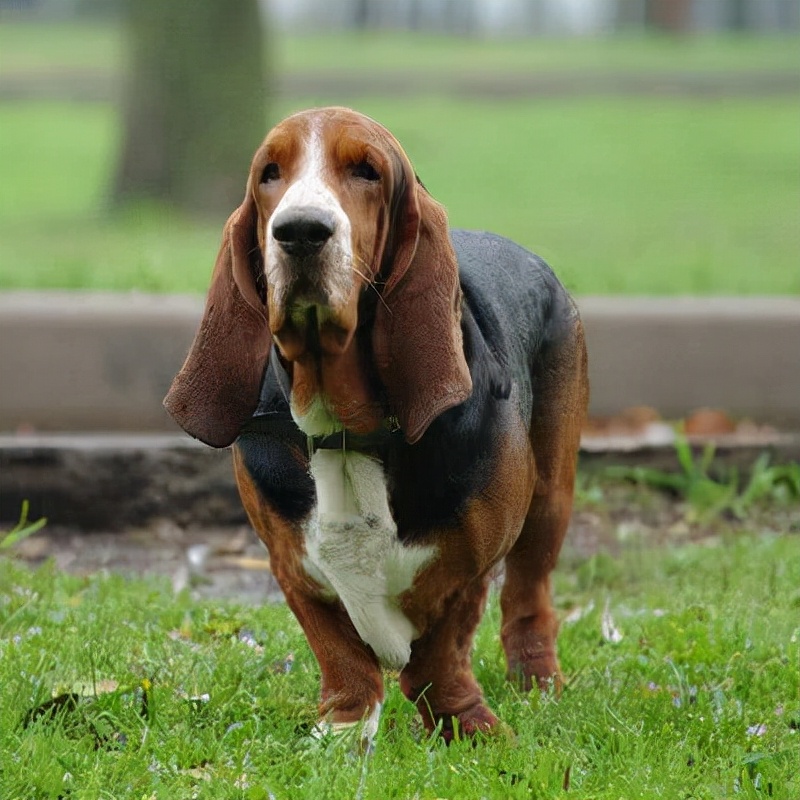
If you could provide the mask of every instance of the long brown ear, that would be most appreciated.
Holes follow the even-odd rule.
[[[384,262],[389,270],[382,303],[378,303],[373,334],[373,348],[380,377],[387,389],[391,408],[397,416],[407,441],[412,444],[419,440],[436,417],[448,409],[465,401],[471,394],[472,382],[464,354],[461,327],[461,294],[456,257],[451,243],[445,210],[415,180],[412,174],[405,187],[405,193],[388,246],[392,252],[387,253]]]
[[[260,388],[270,349],[270,337],[265,303],[257,285],[263,275],[263,263],[257,239],[257,211],[249,187],[245,200],[227,221],[211,281],[203,317],[186,361],[174,380],[164,402],[166,408],[180,426],[194,437],[214,447],[224,447],[235,441],[242,423],[250,417],[257,406]]]

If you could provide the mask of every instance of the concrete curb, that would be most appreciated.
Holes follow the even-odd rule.
[[[201,297],[59,292],[0,292],[0,430],[174,432],[178,430],[161,407],[161,400],[187,352],[202,311]],[[792,429],[800,429],[800,298],[616,298],[586,297],[579,299],[589,344],[593,415],[609,415],[632,405],[651,405],[671,419],[703,406],[722,407],[732,414]]]

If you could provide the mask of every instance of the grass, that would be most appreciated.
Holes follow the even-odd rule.
[[[345,88],[332,96],[276,100],[269,119],[309,105],[341,102],[355,106],[383,122],[399,136],[431,192],[447,206],[454,226],[488,229],[509,236],[549,259],[571,290],[584,294],[800,294],[797,254],[800,250],[800,104],[797,96],[744,97],[704,100],[675,97],[542,97],[516,100],[425,97],[350,96]],[[106,207],[119,142],[119,122],[113,105],[30,100],[0,102],[0,164],[0,289],[45,288],[204,292],[224,220],[192,220],[158,207],[142,206],[111,214]],[[384,32],[275,38],[272,56],[279,69],[289,73],[337,70],[374,73],[398,71],[449,72],[624,72],[786,72],[800,69],[799,37],[621,37],[604,39],[488,41]],[[10,17],[0,22],[0,79],[76,72],[117,74],[121,68],[121,31],[114,24],[34,24]]]
[[[800,722],[799,617],[800,541],[796,535],[765,537],[739,535],[721,543],[654,549],[629,544],[617,560],[601,553],[584,562],[568,556],[557,573],[556,594],[563,608],[583,610],[561,626],[560,652],[569,683],[561,698],[519,695],[503,681],[496,597],[478,634],[474,665],[492,706],[517,732],[516,742],[502,739],[446,746],[423,735],[414,711],[391,680],[374,756],[360,756],[346,739],[318,742],[307,735],[315,717],[318,669],[294,620],[283,605],[252,608],[173,595],[164,580],[127,580],[115,575],[67,576],[48,564],[34,572],[0,559],[0,779],[4,798],[70,797],[81,798],[473,798],[796,797],[800,791],[796,760]],[[614,644],[600,636],[605,606],[623,638]]]
[[[800,70],[800,56],[795,45],[800,37],[789,36],[770,41],[765,38],[724,36],[707,39],[701,37],[629,36],[586,38],[501,39],[489,40],[389,32],[369,32],[348,34],[289,37],[276,40],[277,62],[284,70],[325,69],[335,63],[339,69],[357,71],[400,66],[411,71],[474,72],[478,73],[533,72],[540,74],[559,72],[604,71],[670,73],[695,72],[785,71]]]
[[[120,26],[108,23],[74,22],[45,23],[14,19],[12,15],[2,16],[0,11],[0,76],[9,76],[17,74],[51,73],[57,70],[69,70],[113,72],[120,68],[122,60],[122,38]]]
[[[19,520],[11,530],[6,532],[0,532],[0,553],[4,550],[9,550],[26,538],[32,535],[45,526],[47,522],[47,518],[40,518],[35,521],[29,521],[28,517],[29,509],[29,505],[28,501],[24,501],[20,513]]]
[[[431,192],[448,207],[452,225],[499,231],[538,252],[551,262],[570,288],[579,293],[674,294],[800,294],[796,256],[800,249],[800,107],[795,98],[742,98],[702,104],[686,99],[609,98],[589,100],[553,98],[514,102],[369,97],[356,104],[397,133]],[[113,169],[118,132],[116,115],[110,106],[28,102],[0,104],[0,160],[5,166],[0,199],[0,288],[85,288],[204,292],[218,243],[222,220],[198,222],[150,208],[138,208],[116,216],[101,212]],[[322,99],[309,98],[276,108],[278,115]]]

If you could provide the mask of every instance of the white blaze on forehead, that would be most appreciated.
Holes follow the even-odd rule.
[[[333,189],[326,181],[326,154],[319,122],[309,127],[301,149],[302,159],[298,175],[286,191],[266,224],[267,257],[265,266],[268,280],[279,292],[285,280],[280,266],[287,257],[279,247],[272,233],[273,221],[279,213],[294,208],[318,208],[332,214],[335,224],[335,230],[319,257],[322,270],[324,287],[327,291],[331,306],[343,305],[347,301],[352,285],[353,277],[352,264],[351,223]]]
[[[294,182],[287,190],[276,209],[275,214],[287,207],[296,206],[317,206],[340,212],[344,216],[337,199],[324,180],[325,156],[322,137],[318,125],[310,128],[302,149],[302,156],[303,160],[299,174]]]

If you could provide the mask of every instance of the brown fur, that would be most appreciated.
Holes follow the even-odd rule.
[[[163,405],[187,432],[212,446],[225,447],[235,439],[243,421],[251,416],[257,403],[262,376],[271,345],[266,309],[258,294],[254,276],[261,267],[260,255],[255,239],[256,210],[249,183],[245,200],[227,221],[212,277],[203,318],[185,363],[173,382]]]
[[[270,567],[284,593],[287,603],[301,625],[320,666],[322,677],[320,714],[334,722],[356,722],[378,702],[382,702],[384,693],[381,671],[375,654],[362,642],[341,603],[325,596],[320,587],[307,575],[302,566],[304,552],[302,530],[285,522],[260,495],[238,453],[234,448],[234,470],[241,499],[252,525],[270,552]]]

